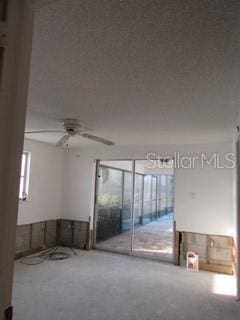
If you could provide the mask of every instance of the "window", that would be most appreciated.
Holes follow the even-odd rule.
[[[24,200],[26,200],[28,196],[29,186],[29,181],[30,163],[30,153],[28,152],[23,152],[22,157],[21,167],[20,182],[19,195],[19,199]]]

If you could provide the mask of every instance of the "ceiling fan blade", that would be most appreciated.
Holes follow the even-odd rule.
[[[80,126],[80,130],[85,131],[95,131],[93,129],[86,126],[82,126],[81,128]]]
[[[82,133],[84,134],[78,134],[81,136],[85,138],[87,138],[103,144],[110,146],[114,145],[114,142],[107,140],[103,138],[92,135],[87,133]]]
[[[70,137],[67,133],[66,135],[65,135],[57,142],[56,146],[58,147],[62,146],[67,142]]]
[[[40,130],[38,131],[26,131],[25,134],[29,134],[40,133],[63,133],[66,131],[57,131],[53,130],[55,131],[49,130]]]

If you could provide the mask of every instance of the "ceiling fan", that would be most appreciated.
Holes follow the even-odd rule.
[[[63,128],[63,130],[49,130],[29,131],[25,132],[25,134],[46,133],[53,133],[57,132],[61,133],[65,133],[61,139],[56,143],[56,146],[60,147],[66,144],[70,137],[76,136],[78,135],[82,137],[110,146],[114,145],[114,142],[105,139],[97,136],[92,135],[86,132],[87,131],[94,131],[84,125],[83,121],[77,118],[67,118],[62,120]]]

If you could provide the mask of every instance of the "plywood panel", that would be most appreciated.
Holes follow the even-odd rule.
[[[181,264],[185,266],[186,254],[189,251],[193,251],[199,254],[200,260],[200,269],[212,271],[221,272],[225,273],[232,274],[234,269],[234,245],[233,238],[225,236],[217,235],[196,234],[189,232],[183,232],[183,242],[181,246]]]
[[[32,226],[28,225],[17,226],[16,241],[16,253],[22,253],[22,252],[30,250],[30,239],[31,227]]]
[[[36,223],[32,224],[31,239],[31,249],[42,248],[44,248],[44,242],[45,222],[38,222],[40,223]]]

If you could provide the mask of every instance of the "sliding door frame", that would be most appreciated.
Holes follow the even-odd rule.
[[[176,225],[175,218],[175,169],[173,166],[174,186],[173,217],[172,226],[173,224],[173,239],[172,243],[173,251],[173,261],[166,261],[157,257],[150,257],[139,254],[134,251],[134,233],[135,229],[134,210],[135,183],[136,171],[135,173],[136,165],[136,161],[142,161],[147,159],[140,158],[142,159],[99,159],[95,160],[96,164],[95,175],[94,200],[93,228],[93,239],[92,248],[95,249],[114,253],[125,254],[129,255],[148,259],[153,260],[158,260],[158,261],[174,263],[175,257],[174,258],[175,252],[174,248],[175,246],[174,240],[175,238],[175,223]],[[97,218],[98,204],[99,182],[98,183],[99,175],[99,168],[101,165],[101,161],[125,161],[132,162],[132,171],[124,170],[132,173],[132,178],[131,206],[130,215],[130,227],[129,248],[128,253],[123,252],[119,251],[115,251],[111,249],[106,248],[99,248],[96,243],[97,233]],[[144,213],[143,211],[144,205],[144,198],[142,200],[142,218]],[[144,195],[144,175],[142,181],[143,179],[142,198]],[[109,168],[122,171],[120,169],[109,166]],[[122,196],[123,194],[124,184],[122,184]],[[151,193],[151,208],[152,206],[152,191]],[[152,188],[152,177],[151,179],[151,190]],[[123,203],[123,197],[122,199],[122,205]],[[158,207],[156,204],[156,210]],[[174,158],[171,159],[174,160]],[[157,204],[157,198],[156,201]]]
[[[97,247],[97,217],[98,205],[99,183],[98,181],[99,177],[99,170],[100,166],[106,167],[112,169],[117,170],[122,172],[122,186],[121,195],[122,193],[121,206],[123,210],[124,196],[124,188],[125,172],[128,172],[132,174],[132,179],[135,174],[133,176],[133,171],[119,169],[114,167],[109,166],[101,165],[101,161],[125,161],[132,162],[132,170],[134,167],[134,161],[136,160],[129,159],[117,160],[119,159],[109,160],[101,160],[97,159],[99,160],[95,160],[96,164],[95,175],[94,199],[94,204],[93,225],[93,239],[92,248],[104,251],[114,252],[125,254],[124,252],[119,251],[115,251],[108,249],[107,248],[103,250],[103,249]],[[129,243],[130,245],[128,255],[132,255],[132,247],[133,243],[132,236],[132,220],[134,217],[133,211],[134,201],[133,202],[134,198],[133,181],[132,184],[131,201],[130,222],[130,232]]]
[[[131,201],[131,226],[130,231],[131,229],[130,238],[130,255],[132,255],[134,254],[133,250],[134,242],[135,222],[134,217],[134,205],[135,187],[135,160],[132,160],[132,184]]]

